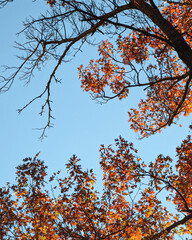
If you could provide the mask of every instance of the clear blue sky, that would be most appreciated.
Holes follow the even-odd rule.
[[[1,111],[0,126],[0,146],[1,150],[0,159],[0,185],[2,186],[8,181],[13,182],[15,177],[15,167],[22,162],[22,159],[26,157],[34,157],[37,152],[41,151],[39,158],[45,161],[49,168],[50,172],[65,168],[64,165],[73,154],[75,154],[82,159],[82,165],[86,168],[93,168],[100,177],[101,173],[99,166],[99,155],[98,151],[100,144],[104,144],[108,145],[114,142],[114,139],[121,135],[127,140],[133,142],[143,160],[150,161],[156,156],[161,153],[174,157],[176,148],[188,133],[189,118],[182,119],[181,123],[186,127],[181,128],[177,126],[173,126],[165,130],[161,133],[147,139],[139,140],[137,134],[129,129],[127,110],[131,107],[136,106],[143,91],[138,89],[131,92],[130,97],[123,101],[114,100],[103,105],[98,104],[90,98],[89,94],[82,91],[78,78],[77,69],[78,65],[87,63],[96,56],[96,48],[88,47],[84,47],[84,51],[69,63],[60,67],[59,72],[63,79],[61,84],[53,86],[52,90],[53,110],[53,114],[56,119],[54,128],[47,132],[48,136],[43,142],[39,141],[40,132],[32,129],[42,127],[45,122],[45,118],[40,118],[38,114],[40,111],[41,101],[38,101],[32,105],[19,116],[16,110],[24,105],[33,97],[40,92],[48,76],[46,68],[37,74],[28,87],[24,87],[24,83],[17,78],[10,91],[4,94],[0,95],[0,107]],[[44,1],[38,0],[34,3],[30,0],[21,1],[16,0],[7,5],[4,9],[0,9],[0,27],[1,31],[0,58],[0,65],[7,65],[14,66],[19,64],[18,60],[15,56],[17,51],[13,48],[14,42],[17,39],[15,34],[22,29],[22,22],[26,17],[38,15],[40,11],[44,11],[45,5]]]

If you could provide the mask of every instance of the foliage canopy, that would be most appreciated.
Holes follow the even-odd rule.
[[[126,141],[121,137],[115,140],[116,148],[100,146],[101,158],[100,164],[103,174],[103,190],[100,194],[94,187],[96,178],[92,170],[82,170],[79,160],[75,155],[71,158],[66,166],[68,173],[66,177],[62,178],[59,170],[50,177],[49,182],[52,182],[50,192],[48,189],[46,177],[46,167],[43,161],[38,160],[37,157],[24,159],[22,165],[17,166],[17,176],[15,185],[7,184],[6,188],[0,188],[0,218],[1,216],[0,228],[2,239],[106,239],[133,239],[137,240],[142,239],[173,239],[178,234],[182,236],[186,234],[192,235],[192,211],[191,206],[192,198],[191,194],[192,190],[192,167],[191,163],[192,155],[192,143],[191,138],[189,135],[177,149],[177,155],[176,172],[174,168],[173,160],[168,156],[159,155],[154,162],[152,162],[147,166],[137,155],[137,150],[133,148],[133,144]],[[166,201],[172,202],[177,209],[177,213],[171,213],[166,205]]]

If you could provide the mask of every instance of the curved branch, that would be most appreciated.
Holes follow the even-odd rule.
[[[185,90],[181,100],[177,107],[170,118],[169,119],[167,123],[169,126],[172,124],[173,120],[178,113],[184,102],[186,98],[187,94],[189,90],[189,88],[192,78],[192,76],[189,76],[189,78],[186,83]],[[192,75],[191,73],[190,75]]]
[[[191,213],[192,211],[192,209],[189,208],[187,203],[184,197],[177,188],[176,188],[169,182],[159,177],[157,177],[149,173],[149,176],[160,181],[161,181],[166,184],[176,192],[177,192],[177,193],[180,197],[184,203],[186,210],[186,212]]]
[[[184,224],[188,221],[192,219],[192,213],[190,213],[190,214],[186,216],[182,219],[172,224],[171,225],[160,232],[154,235],[153,236],[146,239],[145,237],[145,240],[151,239],[149,240],[156,240],[160,238],[163,234],[167,234],[172,230],[177,227]]]

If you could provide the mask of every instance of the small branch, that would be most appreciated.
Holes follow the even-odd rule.
[[[6,78],[2,76],[0,76],[2,79],[3,77],[3,82],[7,82],[1,87],[0,86],[0,91],[8,91],[12,85],[14,81],[15,78],[22,69],[23,67],[30,58],[34,55],[38,48],[40,44],[40,42],[39,42],[36,47],[28,57],[26,57],[26,58],[23,62],[17,69],[10,77]],[[6,66],[6,70],[11,68],[7,67]],[[7,88],[8,83],[9,85]],[[16,68],[15,66],[14,68]]]
[[[146,86],[150,87],[158,83],[166,81],[172,81],[176,80],[180,81],[188,76],[189,76],[190,72],[189,71],[185,73],[185,74],[173,77],[167,77],[160,79],[156,81],[146,83],[142,83],[131,85],[129,85],[123,88],[120,92],[115,95],[110,97],[111,96],[105,96],[105,93],[103,97],[110,100],[111,99],[113,99],[117,97],[122,94],[125,90],[129,88],[140,87]],[[146,89],[147,88],[143,89],[146,90]]]
[[[0,8],[2,8],[6,6],[8,2],[13,2],[13,0],[1,0],[0,3]]]

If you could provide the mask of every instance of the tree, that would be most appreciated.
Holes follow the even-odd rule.
[[[148,166],[137,156],[137,151],[132,144],[120,137],[115,140],[115,149],[110,146],[107,147],[101,146],[101,159],[100,163],[103,174],[103,190],[100,194],[94,187],[96,180],[93,170],[82,170],[79,160],[75,155],[71,158],[66,166],[68,173],[66,177],[61,177],[61,170],[53,174],[47,182],[46,177],[46,165],[36,157],[23,159],[23,164],[17,167],[17,174],[16,183],[12,185],[8,183],[6,187],[0,189],[0,220],[1,239],[120,239],[174,239],[177,234],[184,236],[186,233],[192,235],[192,211],[191,207],[192,197],[191,193],[192,189],[192,167],[191,163],[192,155],[192,145],[191,136],[188,136],[177,150],[177,159],[176,169],[172,168],[174,166],[173,161],[169,156],[165,157],[160,154],[153,163],[152,161]],[[167,200],[176,206],[177,212],[171,212],[167,206]],[[50,187],[48,182],[52,182]]]
[[[47,108],[48,114],[47,122],[43,130],[42,137],[44,136],[46,129],[52,126],[51,99],[50,91],[53,82],[60,82],[56,75],[57,69],[63,62],[68,61],[68,56],[75,56],[85,43],[92,44],[94,35],[99,39],[109,37],[116,39],[111,43],[107,40],[102,41],[98,49],[101,57],[97,60],[91,60],[87,67],[79,66],[79,77],[82,82],[82,88],[92,94],[94,98],[106,101],[117,97],[121,99],[127,97],[130,89],[134,87],[145,87],[147,91],[147,99],[141,100],[138,109],[130,109],[129,114],[129,119],[132,128],[140,133],[142,137],[148,136],[175,122],[181,114],[188,116],[191,112],[191,84],[192,54],[191,44],[192,34],[191,12],[192,4],[191,0],[167,1],[161,1],[157,2],[140,0],[121,1],[117,0],[95,1],[79,1],[51,0],[47,2],[53,7],[38,19],[32,18],[24,23],[24,29],[20,32],[26,36],[26,43],[17,43],[17,47],[26,54],[18,57],[23,61],[9,77],[1,76],[2,81],[1,92],[9,90],[15,78],[20,74],[20,78],[30,82],[35,70],[41,69],[50,59],[54,59],[56,63],[43,91],[18,111],[21,112],[36,100],[45,97],[40,114]],[[0,1],[1,6],[8,1]]]
[[[140,102],[137,109],[130,109],[129,114],[130,127],[140,133],[141,137],[147,137],[176,122],[182,114],[188,116],[192,110],[191,80],[192,76],[192,47],[191,43],[192,35],[192,0],[167,1],[139,0],[72,1],[58,0],[49,0],[50,9],[38,19],[32,18],[24,23],[24,28],[20,34],[25,34],[26,40],[25,44],[17,43],[17,47],[27,55],[19,57],[23,61],[10,76],[1,76],[1,92],[9,90],[15,78],[19,76],[29,82],[36,70],[40,70],[49,60],[54,59],[56,63],[43,91],[20,109],[20,113],[36,100],[44,97],[41,113],[47,108],[48,112],[47,122],[43,130],[42,138],[45,134],[46,129],[52,126],[52,104],[50,92],[53,82],[60,82],[56,75],[58,67],[71,56],[75,56],[81,49],[84,44],[94,44],[93,36],[103,40],[99,45],[98,50],[100,57],[96,60],[91,60],[87,67],[79,65],[79,76],[84,90],[91,93],[93,98],[103,102],[116,98],[123,99],[127,97],[131,88],[138,87],[144,87],[147,92],[147,97]],[[176,235],[192,234],[192,213],[191,204],[192,200],[191,189],[192,183],[191,174],[192,144],[190,134],[177,149],[177,164],[168,156],[159,155],[155,161],[146,165],[137,155],[133,145],[122,138],[117,139],[115,151],[112,147],[101,147],[101,167],[103,171],[103,192],[98,193],[93,186],[96,180],[92,170],[83,172],[76,156],[72,157],[67,165],[68,176],[64,178],[59,177],[60,172],[51,175],[50,181],[58,181],[57,190],[52,191],[53,197],[47,189],[45,180],[46,172],[46,165],[36,157],[24,159],[24,163],[17,168],[17,183],[0,189],[1,213],[0,211],[1,225],[0,229],[4,239],[10,238],[21,239],[174,239]],[[177,213],[171,212],[167,201],[176,206]],[[0,6],[5,6],[8,1],[0,1]],[[165,195],[165,201],[159,200]],[[111,42],[105,38],[112,38]],[[8,66],[6,70],[13,70]]]

